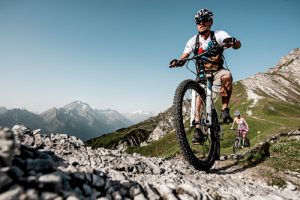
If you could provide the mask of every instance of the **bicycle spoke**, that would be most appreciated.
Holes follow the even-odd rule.
[[[186,123],[186,121],[190,121],[192,117],[195,122],[200,124],[197,125],[202,131],[205,134],[207,134],[207,129],[208,129],[203,122],[205,122],[205,116],[206,110],[205,112],[206,107],[204,102],[199,93],[193,89],[189,89],[184,93],[182,111],[183,120],[183,124],[185,124],[185,130],[188,130],[189,127],[186,127],[191,125],[191,123]],[[211,142],[210,138],[206,135],[206,139],[204,143],[202,144],[194,144],[192,143],[192,139],[194,135],[195,129],[193,126],[187,134],[188,141],[191,149],[197,158],[202,159],[206,159],[210,151]],[[196,95],[198,98],[198,110],[196,110],[197,106]]]

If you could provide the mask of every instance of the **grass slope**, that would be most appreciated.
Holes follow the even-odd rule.
[[[293,104],[272,99],[268,97],[258,101],[254,107],[251,107],[253,101],[247,99],[246,90],[240,81],[233,84],[233,92],[230,104],[231,112],[232,117],[235,110],[239,110],[247,121],[249,125],[250,129],[248,137],[252,146],[275,134],[284,129],[289,129],[298,128],[300,124],[300,105]],[[146,146],[141,147],[137,146],[133,146],[127,149],[127,153],[133,153],[135,152],[145,156],[172,157],[180,153],[180,152],[175,132],[171,132],[159,140],[152,143]],[[135,129],[142,129],[146,130],[144,134],[150,134],[158,124],[159,120],[163,118],[163,114],[160,116],[156,117],[128,128],[129,129],[122,129],[116,132],[93,139],[87,142],[87,144],[93,147],[101,147],[110,148],[112,147],[121,140],[126,140]],[[230,130],[231,124],[229,125],[222,125],[223,134],[221,144],[221,154],[232,154],[232,145],[234,141],[236,132]],[[216,105],[219,111],[221,107],[220,98],[216,101]],[[247,110],[252,110],[252,115],[246,115]]]
[[[160,113],[157,117],[153,117],[149,119],[129,127],[120,129],[112,133],[106,134],[96,138],[91,139],[85,142],[87,145],[92,147],[93,148],[103,147],[112,149],[117,147],[120,141],[129,141],[138,140],[143,142],[144,141],[148,138],[150,134],[158,124],[162,117]]]

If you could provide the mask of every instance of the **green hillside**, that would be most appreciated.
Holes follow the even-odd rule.
[[[247,95],[244,87],[240,82],[234,83],[232,98],[230,104],[232,117],[235,110],[239,110],[247,121],[249,125],[250,129],[248,137],[252,146],[273,135],[285,129],[289,129],[298,128],[300,124],[300,105],[285,102],[272,99],[267,97],[257,102],[254,107],[252,107],[253,101],[247,100]],[[169,109],[166,113],[162,113],[158,116],[145,121],[125,129],[121,129],[115,132],[88,141],[87,144],[94,148],[96,147],[115,148],[120,141],[120,140],[127,141],[139,140],[141,142],[145,141],[149,135],[154,129],[160,121],[170,114],[171,110]],[[159,140],[151,143],[146,146],[141,147],[133,142],[130,143],[132,144],[127,150],[128,153],[137,153],[148,156],[169,157],[173,157],[180,153],[178,144],[175,132],[171,132]],[[221,144],[221,154],[228,154],[232,153],[232,146],[235,136],[235,131],[230,130],[231,124],[229,125],[222,125],[223,134]],[[219,98],[216,103],[217,107],[220,109],[221,103]],[[251,109],[252,115],[247,115],[246,111]]]
[[[126,141],[126,142],[131,144],[132,145],[140,145],[135,142],[144,142],[148,138],[150,134],[155,128],[158,125],[159,121],[163,120],[165,117],[165,113],[161,113],[155,117],[152,117],[149,119],[139,123],[131,126],[127,128],[123,128],[116,131],[112,133],[106,134],[96,138],[91,139],[85,142],[85,143],[93,148],[101,147],[113,149],[117,147],[118,146],[120,141]],[[165,112],[170,112],[169,110]]]

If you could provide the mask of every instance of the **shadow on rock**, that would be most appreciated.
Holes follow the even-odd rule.
[[[256,166],[261,163],[267,158],[270,157],[270,143],[268,142],[264,142],[244,153],[239,155],[235,155],[236,159],[227,165],[217,168],[211,169],[210,171],[211,173],[222,174],[234,174]]]

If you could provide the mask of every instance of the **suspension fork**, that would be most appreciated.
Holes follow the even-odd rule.
[[[206,109],[206,118],[205,116],[206,121],[204,122],[207,127],[210,127],[212,124],[212,87],[212,76],[211,74],[207,74],[206,85],[205,87],[206,91],[206,97],[205,101]],[[194,126],[194,121],[196,110],[196,94],[193,90],[192,95],[192,99],[191,106],[192,104],[191,110],[190,117],[190,125],[191,127]]]
[[[209,128],[212,124],[212,74],[207,74],[206,89],[206,124]]]

